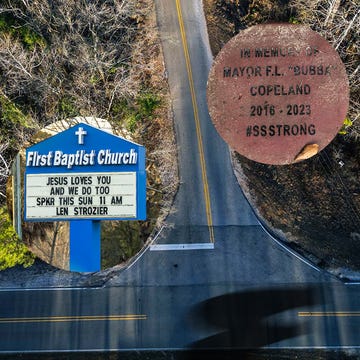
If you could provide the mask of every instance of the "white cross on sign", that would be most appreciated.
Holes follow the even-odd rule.
[[[75,132],[75,135],[79,136],[78,137],[78,144],[84,144],[84,136],[88,134],[87,133],[82,127],[78,127],[80,128]]]

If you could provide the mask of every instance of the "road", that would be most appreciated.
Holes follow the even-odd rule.
[[[332,276],[314,267],[296,254],[290,252],[269,235],[257,220],[237,183],[232,170],[228,148],[215,131],[207,111],[205,91],[208,71],[212,61],[200,1],[174,0],[155,0],[174,110],[176,135],[179,151],[180,187],[174,203],[175,212],[166,220],[169,226],[161,232],[154,243],[130,263],[128,267],[114,276],[101,288],[17,290],[4,290],[0,292],[0,352],[25,352],[87,350],[147,350],[217,348],[312,348],[316,347],[357,348],[360,343],[360,299],[358,286],[343,284]]]
[[[208,73],[212,62],[211,54],[207,37],[206,26],[201,7],[201,2],[197,1],[190,5],[176,1],[157,1],[157,11],[159,24],[168,74],[174,112],[177,141],[179,148],[180,187],[174,207],[177,211],[174,216],[168,220],[176,225],[176,232],[182,231],[186,243],[216,242],[215,236],[212,232],[213,227],[237,225],[257,225],[258,223],[240,189],[233,174],[228,147],[218,135],[209,117],[206,100],[206,86]],[[202,225],[208,228],[208,234],[204,231],[199,233],[198,228]],[[166,234],[164,241],[171,242],[174,236]]]
[[[273,286],[265,285],[259,286],[231,283],[233,284],[169,286],[131,286],[91,289],[20,291],[1,291],[0,342],[1,353],[37,352],[135,350],[221,349],[289,348],[299,349],[320,347],[357,348],[360,340],[359,328],[360,320],[358,288],[339,284],[286,284]]]

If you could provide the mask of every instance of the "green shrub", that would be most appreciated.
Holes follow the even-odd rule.
[[[140,118],[139,117],[136,113],[131,112],[125,117],[126,127],[129,132],[134,133],[136,129],[137,125],[138,122]]]
[[[344,122],[339,132],[340,135],[346,135],[348,132],[348,128],[349,128],[353,125],[352,121],[348,118],[345,118]]]
[[[138,107],[139,107],[138,111],[141,117],[151,117],[153,114],[155,110],[160,104],[161,102],[157,95],[150,93],[144,93],[140,95],[140,96],[137,100]]]
[[[146,92],[140,94],[133,103],[129,103],[128,101],[124,100],[117,103],[116,107],[113,107],[113,113],[116,108],[119,116],[124,118],[126,126],[129,131],[133,133],[136,129],[139,123],[143,120],[147,119],[151,119],[157,107],[161,104],[161,100],[153,93]]]
[[[0,129],[1,127],[0,141],[3,143],[7,143],[9,144],[7,153],[1,155],[6,156],[14,156],[19,148],[19,137],[24,129],[31,129],[33,125],[31,117],[28,115],[24,115],[22,111],[7,97],[0,92]]]
[[[0,32],[9,34],[13,37],[19,39],[24,46],[26,48],[31,51],[37,46],[44,47],[46,46],[46,42],[44,38],[33,30],[25,25],[19,23],[18,20],[9,14],[0,14]]]
[[[290,16],[289,21],[290,24],[300,24],[300,22],[296,17],[292,16]]]
[[[4,123],[16,125],[21,125],[25,127],[30,127],[29,123],[30,119],[29,116],[25,116],[19,108],[11,101],[5,96],[0,94],[0,118],[1,124],[6,124]]]
[[[33,264],[35,259],[34,255],[30,252],[22,241],[18,237],[13,227],[6,210],[3,207],[0,211],[0,270],[3,270],[12,267],[16,265],[22,265],[27,268]]]
[[[75,104],[75,100],[71,97],[67,96],[63,96],[65,97],[61,98],[58,104],[58,111],[60,116],[64,118],[68,118],[73,117],[79,115],[79,111]]]

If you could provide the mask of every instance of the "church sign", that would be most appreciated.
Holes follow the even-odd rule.
[[[100,220],[146,220],[146,187],[145,150],[142,146],[84,123],[80,123],[26,149],[25,190],[25,205],[24,216],[26,221],[70,221],[69,268],[72,271],[90,272],[99,271],[101,267],[101,233]]]
[[[145,173],[144,148],[139,145],[95,128],[87,124],[79,124],[67,130],[26,149],[25,200],[25,219],[29,221],[47,221],[81,219],[103,220],[108,219],[145,219]]]

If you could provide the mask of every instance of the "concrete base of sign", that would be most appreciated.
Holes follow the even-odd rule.
[[[83,272],[95,272],[100,270],[101,266],[100,241],[100,221],[84,220],[70,221],[70,271]]]

